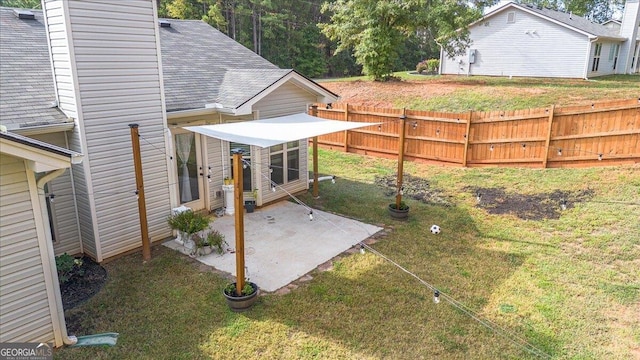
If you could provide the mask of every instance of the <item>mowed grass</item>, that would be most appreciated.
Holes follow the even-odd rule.
[[[640,348],[640,166],[584,169],[469,169],[438,167],[406,162],[404,172],[428,179],[431,186],[444,190],[456,205],[448,207],[430,205],[406,199],[411,208],[408,221],[390,220],[385,207],[392,201],[373,182],[376,175],[395,174],[397,162],[320,150],[320,173],[337,175],[337,183],[321,182],[319,200],[307,194],[300,197],[312,206],[384,226],[387,232],[372,247],[493,323],[556,359],[638,359]],[[313,279],[286,295],[265,294],[251,311],[239,315],[228,311],[221,292],[226,280],[193,260],[161,247],[153,248],[153,260],[143,265],[139,253],[108,262],[109,279],[101,293],[70,313],[80,316],[89,333],[120,332],[117,346],[110,348],[65,348],[55,352],[56,359],[538,359],[514,342],[494,332],[447,302],[434,304],[431,290],[374,253],[341,255],[328,272],[313,272]],[[464,189],[468,186],[503,187],[509,192],[522,194],[593,189],[593,197],[563,212],[558,220],[526,221],[510,215],[492,215],[477,207],[475,196]],[[443,232],[436,236],[429,233],[430,224],[439,224]]]
[[[478,111],[514,110],[555,106],[565,106],[600,101],[627,99],[637,99],[640,95],[640,75],[615,75],[592,78],[588,80],[576,79],[507,77],[436,75],[432,76],[413,75],[408,72],[398,72],[394,75],[402,81],[412,81],[435,89],[455,86],[455,90],[447,91],[443,94],[431,96],[418,96],[395,91],[389,95],[382,92],[372,95],[371,100],[390,101],[395,108],[404,108],[418,110],[453,112]],[[367,77],[352,77],[354,78],[333,79],[325,81],[372,81]]]

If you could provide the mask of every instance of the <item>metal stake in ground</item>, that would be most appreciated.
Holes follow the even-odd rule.
[[[232,149],[233,159],[234,202],[235,208],[235,238],[236,270],[236,292],[238,295],[242,294],[242,290],[245,282],[245,269],[244,246],[244,235],[243,184],[242,149]]]

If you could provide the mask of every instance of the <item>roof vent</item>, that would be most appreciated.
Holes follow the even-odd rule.
[[[20,19],[27,20],[33,20],[35,19],[35,15],[31,11],[20,9],[15,9],[13,10],[14,16],[15,16]]]
[[[160,27],[171,27],[171,23],[167,20],[159,20],[159,23]]]

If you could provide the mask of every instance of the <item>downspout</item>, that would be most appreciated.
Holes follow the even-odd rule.
[[[444,61],[443,60],[444,56],[443,55],[444,50],[442,44],[441,44],[436,40],[434,38],[434,42],[440,47],[439,61],[439,65],[438,74],[441,75],[442,75],[442,69]]]
[[[587,74],[588,74],[589,64],[591,56],[591,51],[593,43],[597,42],[600,39],[597,37],[595,37],[590,40],[588,50],[586,53],[586,58],[584,72],[584,80],[589,80]]]
[[[68,335],[66,325],[63,308],[61,307],[62,299],[61,295],[55,262],[48,261],[50,268],[54,291],[54,295],[57,309],[58,325],[60,329],[62,341],[66,345],[72,345],[76,344],[78,340],[77,337]],[[46,204],[44,185],[49,182],[62,175],[66,169],[57,169],[46,174],[36,182],[38,195],[40,202],[40,209],[43,219],[48,219],[49,216],[47,211]],[[51,229],[47,226],[45,226],[45,231],[47,246],[50,254],[54,254],[51,232]]]

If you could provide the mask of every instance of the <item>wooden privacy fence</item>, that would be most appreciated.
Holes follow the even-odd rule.
[[[453,113],[351,106],[347,104],[318,105],[317,116],[328,119],[358,122],[383,123],[369,127],[321,136],[317,139],[321,147],[382,157],[397,158],[399,150],[400,132],[405,121],[404,147],[406,160],[462,166],[578,167],[583,166],[610,165],[640,162],[640,99],[595,103],[585,106],[555,107],[521,110]]]

